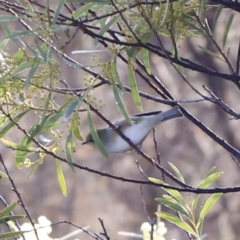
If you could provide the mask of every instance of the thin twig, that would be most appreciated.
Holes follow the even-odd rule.
[[[18,202],[19,204],[24,210],[32,226],[32,227],[34,230],[37,240],[39,240],[39,237],[35,227],[34,224],[33,220],[22,199],[21,195],[17,189],[17,188],[7,168],[2,157],[1,152],[0,154],[0,162],[1,162],[8,177],[11,183],[12,187],[12,189],[16,194],[19,200]]]

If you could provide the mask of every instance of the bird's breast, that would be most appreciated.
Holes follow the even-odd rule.
[[[151,129],[151,127],[147,124],[143,122],[144,123],[139,123],[135,125],[133,125],[123,129],[122,132],[131,142],[137,146],[139,146],[145,138]],[[115,138],[110,140],[106,147],[106,150],[111,153],[112,152],[125,152],[130,150],[133,148],[118,134],[114,137]]]

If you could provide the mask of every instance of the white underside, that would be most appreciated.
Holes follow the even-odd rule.
[[[133,125],[123,131],[123,133],[127,138],[131,140],[131,142],[137,146],[139,146],[142,142],[143,140],[150,131],[152,128],[148,121],[143,121],[143,122],[136,125]],[[125,152],[132,149],[132,147],[120,136],[118,137],[117,137],[112,141],[107,144],[106,149],[109,153],[120,152]]]

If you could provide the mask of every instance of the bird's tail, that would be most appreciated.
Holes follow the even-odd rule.
[[[156,125],[160,123],[161,122],[166,121],[168,120],[182,117],[183,115],[178,106],[176,106],[172,108],[171,109],[161,113],[157,114],[155,119],[155,123]]]

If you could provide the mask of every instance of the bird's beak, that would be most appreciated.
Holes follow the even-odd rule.
[[[85,141],[80,145],[84,145],[95,142],[92,140],[87,140],[89,141]]]

